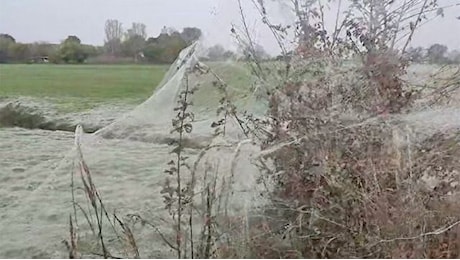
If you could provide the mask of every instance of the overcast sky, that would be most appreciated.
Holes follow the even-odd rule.
[[[58,43],[70,35],[77,35],[84,43],[102,45],[104,41],[104,24],[107,19],[117,19],[121,21],[126,29],[133,22],[140,22],[146,24],[148,36],[157,36],[163,26],[174,27],[178,29],[193,26],[201,28],[204,33],[206,44],[220,43],[228,47],[232,45],[233,40],[230,34],[231,23],[240,24],[240,19],[237,0],[75,0],[0,0],[0,33],[9,33],[20,42],[27,42],[42,41]],[[428,46],[434,43],[446,44],[450,49],[460,49],[460,20],[455,18],[460,15],[460,5],[445,11],[445,18],[439,17],[419,30],[414,39],[414,45]],[[269,52],[273,52],[277,49],[275,44],[271,39],[270,34],[263,26],[250,0],[242,0],[249,24],[255,37]],[[281,22],[289,20],[289,15],[278,5],[273,4],[269,6],[273,14],[274,20]],[[460,4],[460,0],[439,0],[441,5]]]

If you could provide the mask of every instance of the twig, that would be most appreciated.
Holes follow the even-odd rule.
[[[420,11],[417,16],[417,20],[415,22],[413,26],[413,28],[411,28],[411,31],[408,38],[403,47],[401,53],[405,53],[405,51],[408,45],[412,39],[414,33],[417,27],[421,20],[420,17],[421,17],[423,13],[425,8],[428,1],[429,0],[425,0],[421,8],[420,7]]]
[[[129,245],[134,252],[135,256],[133,257],[137,259],[140,258],[138,247],[136,241],[132,232],[129,227],[124,224],[115,214],[113,214],[114,218],[118,223],[121,227],[126,237],[127,241],[129,244]]]
[[[75,163],[73,160],[72,165],[72,171],[70,172],[71,176],[71,188],[72,204],[74,213],[75,223],[78,229],[77,213],[75,197],[75,192],[74,179],[74,175]]]
[[[321,255],[322,255],[322,258],[326,258],[326,251],[327,247],[331,242],[337,238],[338,237],[331,237],[333,238],[329,239],[323,248]]]
[[[246,35],[248,39],[249,47],[253,57],[252,57],[260,73],[261,78],[265,80],[265,78],[262,67],[261,68],[260,62],[256,54],[255,46],[253,41],[252,40],[250,32],[246,22],[246,18],[244,14],[243,9],[241,2],[241,0],[238,0],[238,3],[240,14],[242,21],[244,30]]]
[[[87,222],[88,223],[93,234],[94,235],[96,235],[96,232],[93,226],[92,222],[89,218],[89,217],[87,213],[82,207],[80,204],[76,203],[75,204],[80,210],[83,214]]]
[[[371,247],[375,246],[381,243],[389,243],[397,241],[413,240],[423,238],[427,236],[434,236],[439,235],[451,229],[460,224],[460,221],[458,221],[446,227],[437,229],[437,230],[431,232],[423,233],[419,235],[410,237],[401,237],[390,239],[381,240],[371,245]]]
[[[173,245],[173,243],[168,240],[165,236],[159,229],[157,226],[150,222],[142,218],[140,215],[136,214],[130,214],[127,216],[140,220],[142,224],[146,224],[154,229],[155,231],[160,237],[163,241],[165,243],[172,249],[177,251],[177,247]]]
[[[100,253],[94,252],[90,252],[88,253],[96,256],[100,256],[111,259],[123,259],[125,258],[115,256],[108,254],[110,255],[105,255]]]
[[[70,246],[69,244],[65,244],[68,246],[69,252],[69,258],[72,259],[78,258],[77,241],[77,237],[74,226],[73,225],[72,217],[73,216],[69,215],[69,219],[70,237]]]

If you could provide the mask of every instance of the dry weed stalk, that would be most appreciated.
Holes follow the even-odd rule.
[[[79,124],[75,131],[75,140],[76,160],[73,165],[76,166],[76,173],[72,170],[71,184],[72,194],[73,218],[71,214],[69,219],[70,231],[70,243],[66,241],[66,245],[69,251],[70,258],[77,258],[83,254],[87,254],[95,256],[101,256],[105,258],[120,258],[111,254],[106,242],[105,235],[106,232],[104,228],[106,222],[110,227],[117,239],[116,239],[125,249],[126,256],[131,255],[127,252],[133,252],[134,258],[139,258],[138,249],[131,230],[113,213],[113,223],[92,178],[91,172],[84,158],[81,146],[81,138],[83,134],[83,129]],[[96,236],[101,252],[94,252],[91,250],[87,253],[78,246],[79,239],[77,218],[78,212],[82,213],[93,235]],[[85,210],[76,200],[75,190],[83,190],[89,210]],[[83,188],[79,188],[75,186],[74,174],[79,174]],[[127,243],[123,243],[123,239],[119,235],[116,229],[115,222],[121,227]],[[93,215],[96,217],[94,222]]]
[[[194,89],[190,88],[188,80],[188,74],[193,72],[206,73],[210,73],[217,79],[215,84],[223,94],[223,98],[219,101],[221,105],[218,110],[218,114],[223,114],[223,118],[212,124],[216,135],[225,135],[225,130],[226,120],[233,115],[237,120],[235,107],[231,102],[226,91],[226,85],[220,77],[208,68],[205,68],[202,64],[198,63],[187,72],[184,78],[185,88],[180,94],[177,109],[178,113],[176,117],[173,121],[173,132],[179,133],[179,137],[175,147],[171,152],[176,154],[176,159],[168,163],[171,167],[164,172],[171,174],[175,174],[175,186],[172,186],[171,181],[167,179],[162,191],[165,201],[166,208],[169,210],[175,225],[176,238],[174,249],[177,253],[177,258],[208,258],[212,256],[212,250],[215,240],[216,223],[214,215],[216,203],[220,199],[217,193],[217,186],[218,174],[216,173],[210,178],[207,172],[212,169],[206,169],[201,186],[198,186],[197,172],[198,166],[207,153],[209,151],[218,147],[227,147],[230,145],[217,145],[211,144],[202,150],[198,156],[192,167],[186,162],[187,158],[184,154],[183,140],[184,134],[190,134],[192,131],[193,113],[187,110],[191,104],[189,95],[193,95]],[[198,206],[195,201],[197,195],[201,195],[202,203]],[[201,233],[195,232],[196,228],[201,229]],[[184,175],[184,172],[188,172],[189,176]]]
[[[176,235],[175,244],[176,244],[175,248],[178,259],[182,258],[183,254],[187,255],[187,249],[184,245],[186,235],[184,232],[182,227],[184,210],[191,201],[190,194],[192,190],[191,184],[195,181],[192,180],[188,185],[184,185],[183,182],[182,169],[190,168],[186,161],[187,157],[183,155],[184,148],[183,144],[184,134],[191,133],[192,129],[193,113],[188,111],[188,108],[191,104],[189,100],[194,91],[189,86],[188,75],[192,71],[188,68],[183,80],[185,87],[179,95],[178,106],[173,110],[178,111],[175,119],[172,120],[173,129],[171,133],[176,132],[180,135],[176,145],[172,151],[176,156],[175,160],[171,160],[168,164],[170,168],[164,171],[169,175],[175,175],[175,187],[171,186],[171,183],[168,178],[162,191],[166,206],[174,222]],[[193,234],[193,224],[190,228],[190,233]],[[192,221],[190,218],[188,222]],[[191,252],[193,256],[193,249]]]

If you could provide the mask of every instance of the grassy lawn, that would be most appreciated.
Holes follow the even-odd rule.
[[[59,104],[63,104],[80,107],[91,107],[91,104],[122,99],[135,101],[144,99],[150,95],[161,80],[169,66],[155,65],[50,65],[46,64],[25,65],[21,64],[19,65],[0,65],[0,97],[15,97],[24,96],[29,97],[48,98]]]
[[[154,89],[162,79],[165,73],[169,69],[169,65],[64,65],[42,64],[27,65],[23,64],[2,64],[0,68],[0,97],[29,97],[50,101],[60,112],[73,112],[90,109],[102,104],[115,104],[120,102],[132,104],[139,103],[146,99],[153,93]],[[208,64],[230,87],[229,92],[241,98],[243,93],[247,93],[251,85],[250,73],[243,63],[241,64],[236,63],[230,64],[218,62],[212,62]],[[212,83],[216,79],[209,75],[194,79],[199,81],[202,89],[196,95],[194,103],[206,107],[216,107],[221,96]]]

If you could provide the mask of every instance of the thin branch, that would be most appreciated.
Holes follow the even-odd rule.
[[[339,0],[338,2],[338,6],[336,16],[334,29],[332,42],[331,47],[332,48],[334,46],[338,36],[339,32],[339,27],[338,27],[340,12],[341,10],[342,0]],[[340,31],[344,25],[344,21],[346,20],[345,18],[340,27]]]
[[[421,19],[420,19],[428,2],[428,0],[425,0],[421,8],[420,7],[420,11],[418,14],[417,19],[412,28],[408,38],[403,47],[401,53],[404,54],[406,49],[408,45],[412,39],[414,33],[417,27],[420,22]]]
[[[137,214],[130,214],[127,216],[140,220],[142,224],[145,224],[153,228],[163,241],[165,243],[172,249],[177,251],[177,247],[165,237],[165,235],[161,232],[157,226],[148,221],[147,221]]]
[[[402,9],[399,16],[398,21],[396,24],[396,28],[393,37],[390,49],[393,50],[397,36],[398,30],[399,32],[400,25],[404,15],[406,9],[405,9],[407,5],[407,0],[404,0],[404,4],[403,4],[401,9]]]
[[[410,237],[400,237],[391,239],[381,240],[370,247],[372,247],[378,244],[383,243],[389,243],[397,241],[413,240],[423,238],[427,236],[434,236],[439,235],[451,229],[460,224],[460,221],[458,221],[446,227],[437,229],[437,230],[431,232],[423,233],[419,235]]]
[[[241,2],[241,0],[238,0],[238,2],[240,14],[242,21],[244,30],[248,40],[250,50],[252,53],[253,59],[256,66],[260,73],[261,79],[263,79],[265,82],[265,78],[262,67],[261,68],[260,62],[256,54],[255,45],[253,41],[252,40],[251,35],[249,31],[249,27],[247,26],[246,17],[244,13],[243,8]]]

